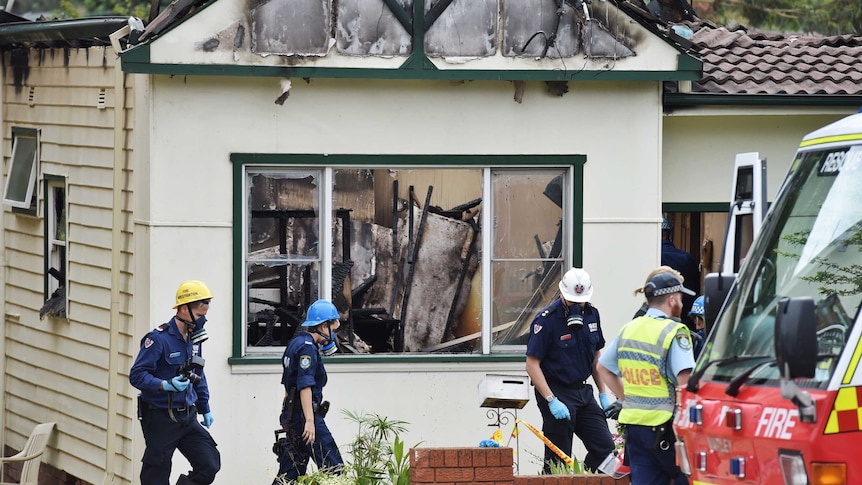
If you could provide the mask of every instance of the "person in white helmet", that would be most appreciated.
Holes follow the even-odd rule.
[[[562,451],[571,457],[574,434],[582,440],[588,452],[584,460],[586,468],[594,471],[615,448],[603,410],[610,403],[605,393],[605,386],[598,373],[596,367],[600,351],[605,345],[598,309],[589,303],[594,290],[589,274],[581,268],[572,268],[563,277],[559,284],[560,296],[539,312],[531,324],[526,353],[526,370],[533,383],[538,406],[543,418],[543,434]],[[552,451],[545,447],[543,473],[550,474],[552,462],[563,461]],[[595,400],[592,386],[586,382],[591,375],[598,389],[602,407]]]

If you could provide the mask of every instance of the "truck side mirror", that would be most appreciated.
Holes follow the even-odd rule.
[[[779,301],[775,322],[774,338],[776,361],[782,376],[789,379],[800,378],[814,378],[818,352],[816,328],[815,307],[813,297],[798,297],[796,298],[784,298]],[[790,374],[784,376],[786,370]]]
[[[704,310],[705,334],[709,335],[712,327],[731,288],[735,284],[736,277],[736,273],[708,273],[704,279]]]

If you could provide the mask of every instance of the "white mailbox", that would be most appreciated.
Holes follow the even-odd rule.
[[[501,408],[523,408],[529,400],[529,376],[487,374],[480,382],[478,386],[480,407]]]

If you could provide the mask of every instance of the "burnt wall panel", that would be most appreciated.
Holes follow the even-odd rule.
[[[498,0],[454,0],[431,26],[426,26],[425,49],[427,55],[433,57],[484,57],[496,54],[498,15]],[[431,2],[425,2],[426,11],[430,10]]]
[[[330,0],[271,0],[261,3],[252,9],[252,51],[259,54],[302,55],[325,55],[330,45],[331,39]]]
[[[410,34],[399,22],[385,3],[381,0],[370,1],[366,0],[338,0],[337,5],[336,38],[336,46],[339,53],[350,55],[408,55],[412,53],[412,39]],[[398,0],[399,4],[408,12],[412,12],[413,4],[411,0]]]
[[[587,56],[593,58],[601,57],[612,58],[616,58],[629,57],[635,55],[633,51],[618,41],[597,21],[593,21],[588,24],[585,30],[585,34],[586,44],[585,48]]]
[[[572,8],[567,7],[563,15],[558,16],[555,2],[548,0],[502,0],[502,16],[503,35],[502,55],[510,57],[522,56],[527,57],[540,57],[546,52],[547,57],[571,57],[579,52],[580,18]],[[553,46],[548,45],[553,39]]]

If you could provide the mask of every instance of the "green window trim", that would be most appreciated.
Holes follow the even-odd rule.
[[[583,256],[583,167],[586,162],[585,155],[389,155],[342,154],[338,155],[310,154],[270,154],[234,153],[229,156],[233,166],[233,315],[232,354],[228,361],[232,365],[269,365],[280,362],[280,355],[245,355],[244,328],[246,306],[243,300],[246,270],[244,239],[246,207],[242,204],[247,166],[267,166],[285,168],[298,167],[323,169],[327,167],[432,168],[513,168],[569,167],[573,173],[573,184],[571,194],[571,265],[582,266]],[[384,362],[388,363],[419,362],[514,362],[524,358],[522,351],[514,352],[507,351],[499,353],[465,354],[417,354],[401,353],[336,355],[329,362]]]

